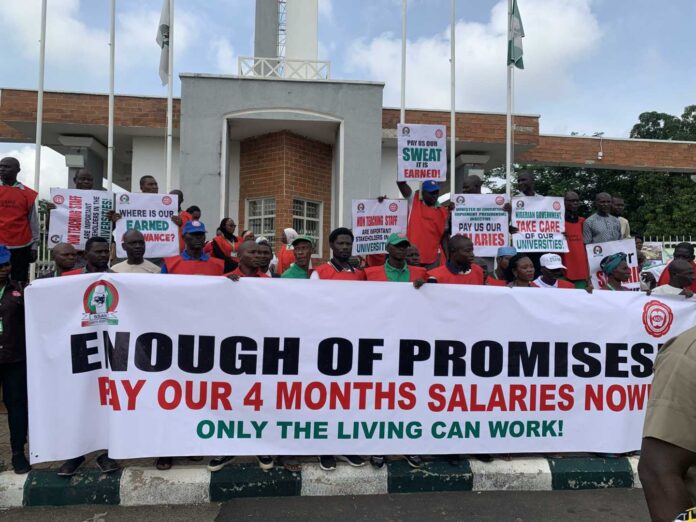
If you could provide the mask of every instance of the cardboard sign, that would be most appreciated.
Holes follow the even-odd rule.
[[[178,195],[163,194],[121,193],[116,197],[116,210],[122,217],[117,221],[114,233],[117,249],[117,256],[123,258],[126,254],[121,245],[121,238],[126,231],[132,229],[139,230],[144,236],[146,245],[145,258],[158,258],[179,255],[178,227],[170,218],[178,213]]]
[[[78,250],[83,250],[88,239],[97,236],[111,241],[112,222],[107,217],[107,213],[114,209],[114,196],[112,192],[104,191],[50,188],[51,202],[57,207],[51,210],[50,217],[48,240],[49,249],[60,243],[68,243],[72,245]]]
[[[587,256],[593,287],[602,289],[606,288],[607,276],[601,271],[600,264],[604,257],[617,253],[623,253],[627,255],[627,262],[631,272],[631,278],[623,286],[632,290],[640,290],[640,279],[639,275],[640,271],[638,264],[635,242],[633,238],[623,240],[586,245]]]
[[[397,181],[422,181],[428,179],[445,182],[447,175],[446,128],[442,125],[404,124],[397,124],[397,130],[398,144],[397,148],[398,162],[398,170]]]
[[[452,235],[461,234],[471,238],[474,244],[474,251],[476,256],[485,257],[496,257],[498,248],[509,244],[509,237],[508,214],[503,208],[508,199],[506,195],[494,194],[458,194],[454,196],[455,208],[452,215]]]
[[[512,225],[519,231],[513,235],[513,246],[520,252],[568,252],[567,240],[563,234],[565,230],[565,218],[564,199],[560,197],[515,197],[512,201]]]
[[[408,204],[406,200],[394,200],[384,199],[381,204],[377,199],[368,199],[366,200],[352,200],[352,227],[355,238],[353,245],[353,255],[363,256],[373,254],[386,253],[386,242],[391,233],[406,233],[407,226]]]

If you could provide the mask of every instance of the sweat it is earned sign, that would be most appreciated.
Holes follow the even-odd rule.
[[[442,125],[408,124],[397,124],[397,138],[398,170],[397,181],[420,181],[428,179],[445,182],[447,174],[446,139],[446,127]]]

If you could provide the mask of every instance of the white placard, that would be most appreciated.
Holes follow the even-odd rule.
[[[398,142],[397,149],[397,156],[398,170],[397,181],[422,181],[428,179],[432,179],[436,181],[445,181],[447,176],[446,131],[446,127],[442,125],[408,124],[397,124],[397,131]]]
[[[623,253],[627,255],[627,262],[631,272],[631,276],[628,282],[624,286],[632,290],[640,290],[640,270],[638,264],[634,238],[627,239],[609,242],[593,244],[587,244],[586,249],[592,283],[595,288],[606,288],[607,276],[602,271],[600,267],[601,260],[605,257],[617,253]]]
[[[512,201],[512,225],[519,231],[513,235],[513,246],[520,252],[568,252],[567,241],[563,233],[565,229],[565,218],[564,199],[560,197],[514,197]]]
[[[179,251],[178,227],[170,218],[178,213],[178,196],[166,194],[121,193],[116,196],[116,212],[122,215],[115,225],[114,235],[117,248],[117,257],[125,258],[126,254],[121,245],[121,238],[127,230],[136,229],[142,232],[146,243],[145,258],[159,258],[178,255]]]
[[[352,200],[352,228],[355,238],[353,244],[353,255],[366,256],[366,255],[386,253],[386,241],[391,233],[406,233],[407,228],[408,204],[406,200],[395,200],[385,199],[381,203],[376,199],[366,199],[364,200]]]
[[[507,213],[503,208],[508,199],[506,195],[494,194],[457,194],[453,199],[455,206],[452,216],[452,234],[462,234],[471,238],[474,244],[474,251],[476,256],[485,257],[496,257],[498,248],[509,244],[509,218]]]
[[[111,242],[112,223],[106,214],[114,208],[113,192],[105,191],[50,188],[51,202],[57,207],[50,211],[48,242],[49,249],[60,243],[69,243],[79,250],[83,250],[88,239],[92,237],[99,236]]]

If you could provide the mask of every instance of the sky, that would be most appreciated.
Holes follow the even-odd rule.
[[[515,73],[515,112],[540,115],[540,131],[546,134],[591,134],[602,131],[607,137],[627,137],[640,112],[655,110],[681,116],[685,106],[696,103],[696,67],[691,66],[691,55],[696,43],[693,27],[696,16],[695,0],[517,0],[526,35],[523,41],[525,69]],[[385,81],[384,106],[400,106],[401,0],[319,0],[319,59],[330,60],[333,79]],[[108,89],[109,0],[48,0],[45,88],[51,90],[106,93]],[[506,0],[456,0],[456,110],[499,112],[506,111]],[[237,57],[253,56],[254,0],[176,0],[174,34],[174,71],[237,75]],[[450,109],[450,0],[409,0],[406,105],[413,108]],[[116,0],[116,93],[167,96],[158,76],[159,50],[154,41],[163,0]],[[4,31],[0,52],[0,87],[36,89],[41,0],[0,0]],[[23,162],[25,179],[33,177],[33,147],[0,143],[0,154],[17,154]],[[42,166],[52,179],[66,178],[63,157],[44,147]],[[176,80],[175,95],[179,95],[180,83]]]

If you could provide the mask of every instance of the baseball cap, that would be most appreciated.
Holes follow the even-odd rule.
[[[306,235],[301,235],[296,238],[292,241],[291,245],[294,246],[299,242],[301,241],[305,241],[309,242],[313,247],[314,245],[314,240],[311,236],[304,234]]]
[[[407,235],[396,233],[391,233],[386,243],[389,245],[397,246],[406,242],[408,246],[410,246],[410,242],[406,236]]]
[[[566,267],[562,264],[562,260],[560,256],[552,253],[548,253],[541,256],[540,261],[541,266],[551,270],[558,269],[565,269]]]
[[[185,222],[182,232],[183,234],[200,233],[206,233],[205,225],[202,222],[196,220]]]
[[[0,264],[5,264],[10,262],[11,256],[9,249],[4,245],[0,245]]]
[[[503,246],[505,247],[500,247],[498,248],[496,257],[511,256],[517,255],[517,251],[515,247],[509,246]]]
[[[436,181],[432,180],[425,180],[422,184],[422,190],[426,192],[435,192],[440,190],[439,184]]]

